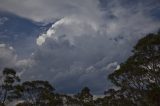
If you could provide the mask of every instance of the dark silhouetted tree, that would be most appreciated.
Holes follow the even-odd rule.
[[[160,106],[160,60],[160,33],[156,33],[158,34],[149,34],[145,37],[140,40],[134,48],[133,53],[134,54],[130,57],[128,59],[125,63],[121,64],[120,69],[109,75],[109,79],[118,87],[121,89],[117,92],[119,93],[124,97],[122,98],[127,98],[127,99],[132,101],[135,104],[139,106]]]
[[[90,89],[88,87],[84,87],[81,91],[81,92],[76,95],[75,94],[75,98],[77,98],[77,101],[80,103],[78,104],[82,104],[84,106],[94,106],[93,97],[94,96],[90,93]]]
[[[29,104],[34,106],[55,106],[59,104],[62,104],[62,101],[58,94],[55,94],[54,92],[54,88],[50,85],[48,81],[42,81],[39,80],[35,81],[27,81],[23,83],[22,84],[19,88],[17,88],[20,93],[21,91],[21,97],[24,101],[24,103],[17,104],[20,105],[25,105]]]
[[[5,105],[6,100],[10,101],[11,100],[15,98],[17,98],[17,93],[16,95],[15,89],[17,82],[21,81],[20,80],[18,76],[16,75],[16,71],[12,69],[8,68],[5,68],[3,71],[0,84],[0,101],[2,105]]]

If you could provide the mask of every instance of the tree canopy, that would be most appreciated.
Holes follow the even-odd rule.
[[[119,88],[118,92],[129,100],[131,100],[133,104],[140,106],[160,106],[160,60],[160,33],[156,33],[158,34],[149,34],[145,37],[140,40],[134,48],[133,53],[133,55],[129,57],[127,61],[122,64],[121,65],[119,70],[117,70],[111,74],[109,75],[109,79]]]

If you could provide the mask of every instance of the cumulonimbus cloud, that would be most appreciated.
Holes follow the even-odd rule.
[[[26,67],[21,74],[23,78],[28,79],[41,79],[48,80],[54,84],[60,91],[73,93],[78,89],[84,86],[89,86],[96,93],[101,93],[111,85],[107,80],[107,75],[117,68],[118,64],[124,61],[131,53],[132,48],[138,40],[144,36],[148,33],[157,31],[160,26],[160,21],[155,19],[150,13],[153,7],[152,5],[146,7],[145,5],[140,6],[138,5],[134,5],[126,7],[122,3],[117,0],[113,0],[113,2],[109,2],[104,10],[99,6],[99,2],[90,0],[84,0],[84,2],[80,2],[80,0],[75,1],[71,0],[72,1],[67,0],[63,2],[56,0],[53,1],[59,5],[52,7],[49,6],[47,9],[42,9],[50,4],[47,3],[54,3],[50,0],[47,0],[45,5],[43,0],[40,3],[36,4],[37,0],[28,0],[25,2],[22,0],[21,4],[27,9],[29,5],[24,4],[27,3],[32,3],[30,10],[34,4],[35,6],[35,11],[44,15],[36,15],[30,14],[26,16],[19,10],[12,10],[15,11],[20,15],[37,21],[40,20],[45,20],[49,18],[55,18],[60,17],[60,19],[51,26],[53,27],[50,28],[36,39],[37,47],[32,56],[27,59],[18,62],[17,67]],[[40,6],[44,3],[44,7],[40,9]],[[48,11],[45,14],[44,11]],[[61,11],[54,11],[59,10]]]
[[[87,17],[82,13],[80,17],[78,14],[62,18],[54,24],[52,26],[47,32],[41,35],[37,38],[38,50],[33,57],[33,61],[34,59],[36,64],[33,68],[38,70],[31,72],[37,74],[35,73],[42,72],[35,77],[41,79],[45,79],[49,80],[55,84],[58,88],[58,89],[62,91],[71,89],[76,89],[85,85],[90,87],[96,92],[104,91],[102,89],[108,88],[110,85],[107,81],[107,75],[113,71],[113,69],[116,69],[117,65],[126,59],[131,53],[132,48],[137,40],[144,36],[145,34],[156,31],[160,25],[158,20],[157,22],[149,15],[149,11],[141,10],[142,7],[137,7],[136,9],[132,8],[127,9],[119,4],[114,4],[115,6],[108,8],[109,14],[106,10],[106,18],[103,17],[105,14],[95,18]],[[106,83],[102,83],[102,80],[106,80]],[[148,28],[144,26],[149,25]],[[128,21],[126,24],[126,20]]]

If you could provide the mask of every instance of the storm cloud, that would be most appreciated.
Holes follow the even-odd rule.
[[[0,4],[0,8],[4,10],[12,12],[26,18],[36,21],[44,23],[54,22],[52,26],[45,32],[38,36],[35,40],[36,44],[36,49],[32,53],[30,57],[20,60],[13,60],[17,61],[16,68],[22,70],[20,74],[23,79],[38,79],[49,80],[59,91],[63,92],[72,93],[77,92],[81,88],[85,86],[89,86],[93,91],[95,93],[103,93],[103,91],[111,86],[110,82],[107,79],[107,75],[115,70],[119,65],[121,63],[126,60],[128,56],[132,55],[131,51],[133,47],[140,38],[144,37],[145,34],[157,31],[160,26],[160,20],[156,17],[159,17],[151,13],[159,8],[159,4],[153,5],[156,1],[151,2],[147,1],[146,3],[138,2],[134,3],[131,5],[129,1],[123,2],[116,0],[111,1],[85,0],[64,0],[66,1],[58,0],[12,0],[14,1],[5,0]],[[53,21],[58,20],[55,22]]]

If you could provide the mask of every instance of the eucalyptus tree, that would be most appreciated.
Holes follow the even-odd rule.
[[[130,100],[137,105],[142,106],[160,106],[160,60],[160,33],[155,33],[157,34],[149,34],[145,37],[139,40],[139,41],[136,46],[135,46],[133,51],[133,55],[129,57],[127,61],[120,65],[120,69],[116,71],[109,75],[109,79],[119,88],[119,91],[123,97],[128,98],[126,99]]]
[[[25,102],[18,104],[16,105],[18,106],[24,105],[35,106],[56,106],[63,103],[62,102],[62,101],[59,95],[54,93],[54,87],[52,87],[52,85],[47,81],[35,80],[37,81],[26,81],[22,83],[22,85],[17,88],[20,93],[21,91],[21,99]]]
[[[10,68],[5,68],[2,73],[0,85],[0,99],[1,105],[5,105],[6,101],[9,101],[13,99],[18,98],[17,92],[16,91],[16,87],[18,83],[19,81],[20,83],[20,80],[18,76],[17,75],[15,70]]]
[[[81,91],[81,92],[76,95],[75,96],[76,100],[77,98],[78,104],[79,104],[83,106],[94,106],[93,95],[91,93],[89,88],[88,87],[84,87]]]

